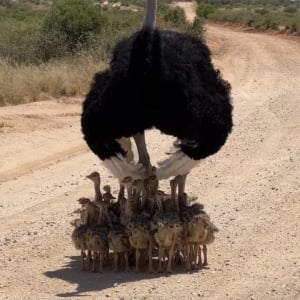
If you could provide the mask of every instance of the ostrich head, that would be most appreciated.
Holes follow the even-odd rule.
[[[92,173],[86,176],[86,178],[90,179],[91,180],[95,183],[100,184],[100,174],[97,172],[92,172]]]
[[[85,205],[91,202],[92,201],[88,198],[82,197],[77,200],[79,203],[79,204],[84,205]]]

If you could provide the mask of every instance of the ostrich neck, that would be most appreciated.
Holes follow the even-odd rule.
[[[157,3],[157,0],[147,0],[146,3],[146,13],[142,27],[142,29],[154,29],[156,22]]]
[[[101,201],[102,199],[102,195],[100,189],[100,182],[95,182],[94,186],[95,192],[95,201]]]
[[[131,218],[133,214],[133,206],[132,197],[128,197],[128,199],[126,201],[126,207],[125,209],[127,218],[130,219],[131,219]]]

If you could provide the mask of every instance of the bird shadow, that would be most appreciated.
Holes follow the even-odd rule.
[[[52,271],[45,272],[44,275],[50,278],[60,279],[73,284],[77,284],[76,290],[69,292],[64,292],[56,294],[57,297],[67,298],[70,297],[80,297],[89,296],[88,292],[97,291],[101,291],[113,287],[116,283],[119,285],[125,283],[143,280],[149,280],[162,277],[168,277],[174,274],[162,273],[147,273],[146,269],[138,273],[132,272],[112,272],[111,269],[104,270],[104,273],[94,273],[87,271],[80,271],[80,258],[77,256],[66,257],[70,260],[66,265],[65,264],[62,268]],[[184,268],[174,267],[175,274],[184,273]],[[201,269],[196,271],[197,272],[201,271]]]

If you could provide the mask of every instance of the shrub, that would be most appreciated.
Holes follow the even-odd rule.
[[[53,4],[46,16],[43,23],[38,45],[41,57],[44,61],[54,57],[60,57],[65,55],[72,54],[83,48],[89,48],[95,34],[99,33],[106,21],[99,8],[93,5],[92,1],[86,0],[59,0]]]
[[[187,32],[198,37],[203,37],[204,33],[205,33],[204,24],[204,19],[197,16],[194,20],[193,23],[188,25],[187,28]]]
[[[200,4],[197,8],[196,14],[198,14],[196,15],[203,18],[207,18],[209,14],[214,13],[215,9],[216,8],[212,5],[208,4]]]
[[[186,24],[186,17],[183,9],[178,7],[174,7],[176,8],[171,8],[167,9],[164,11],[164,15],[163,17],[164,21],[172,24],[176,26],[180,26],[184,24]]]

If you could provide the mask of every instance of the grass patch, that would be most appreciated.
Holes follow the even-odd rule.
[[[12,65],[4,61],[0,61],[0,106],[11,104],[13,105],[18,104],[25,103],[52,98],[57,98],[63,96],[81,96],[85,94],[95,73],[105,68],[105,64],[92,57],[80,57],[65,58],[63,61],[56,61],[49,63],[34,65]]]

